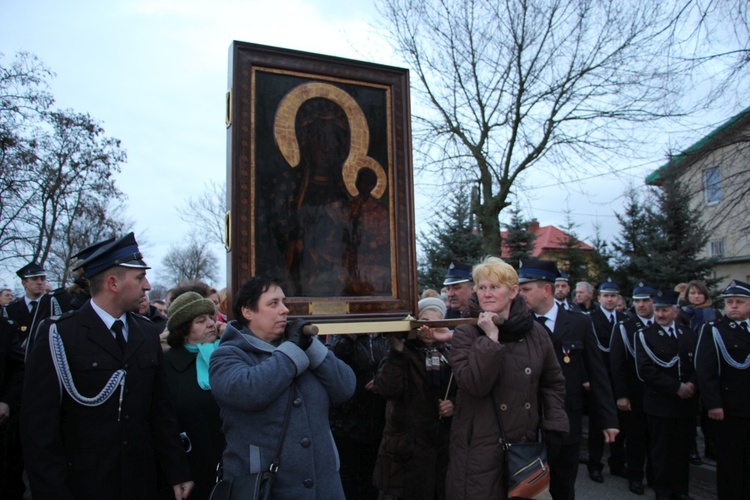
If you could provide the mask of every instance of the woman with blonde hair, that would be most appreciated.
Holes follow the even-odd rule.
[[[487,257],[473,269],[476,307],[470,315],[478,318],[478,325],[461,325],[456,328],[452,340],[452,366],[458,385],[450,442],[450,462],[447,480],[447,497],[453,499],[502,498],[507,496],[503,462],[504,458],[497,417],[499,413],[508,443],[537,440],[539,430],[563,433],[568,432],[568,420],[564,408],[565,382],[548,333],[542,325],[537,323],[519,292],[518,275],[512,267],[497,257]],[[498,327],[493,321],[498,315],[504,322]]]

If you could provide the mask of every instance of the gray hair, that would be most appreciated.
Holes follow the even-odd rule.
[[[588,292],[593,294],[594,290],[593,286],[588,282],[584,281],[583,281],[576,283],[576,289],[580,286],[585,287]]]

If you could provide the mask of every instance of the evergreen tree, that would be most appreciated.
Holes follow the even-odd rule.
[[[530,221],[525,221],[521,216],[521,209],[515,206],[511,211],[511,217],[510,221],[506,226],[507,233],[502,245],[506,251],[507,261],[517,270],[520,259],[531,257],[537,235],[529,231]]]
[[[678,283],[696,279],[705,280],[711,289],[721,278],[711,278],[712,269],[716,262],[716,258],[707,258],[700,255],[708,242],[709,234],[701,220],[700,210],[689,207],[687,189],[677,181],[663,183],[660,192],[650,192],[643,203],[635,193],[630,193],[625,213],[618,217],[621,227],[620,236],[614,245],[617,255],[615,260],[617,276],[621,283],[631,287],[641,279],[662,288],[671,288]]]
[[[564,271],[568,274],[571,286],[575,286],[576,282],[588,280],[587,261],[587,257],[581,249],[582,242],[578,237],[576,233],[577,225],[573,220],[569,210],[566,210],[566,223],[562,228],[566,236],[561,242],[563,246],[558,263],[558,268]]]
[[[428,233],[420,233],[417,240],[421,247],[421,257],[418,262],[418,274],[420,290],[426,288],[441,289],[446,271],[451,262],[460,262],[471,265],[478,263],[483,255],[481,235],[477,233],[471,223],[471,218],[469,197],[464,189],[460,189],[456,194],[447,212],[438,216],[438,221]]]
[[[664,287],[671,287],[680,282],[687,282],[693,280],[705,280],[710,288],[715,286],[720,279],[711,278],[712,269],[718,259],[703,257],[700,254],[709,241],[709,234],[701,220],[701,212],[688,204],[689,194],[686,188],[676,180],[663,183],[657,197],[658,211],[649,211],[650,223],[659,230],[648,232],[650,256],[649,260],[650,274],[658,285]]]
[[[589,258],[588,277],[588,281],[594,284],[605,280],[613,275],[613,270],[610,262],[612,255],[607,241],[602,237],[600,225],[595,224],[595,235],[592,243],[594,250]]]

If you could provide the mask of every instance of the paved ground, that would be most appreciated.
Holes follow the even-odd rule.
[[[608,467],[604,467],[605,483],[595,483],[589,479],[586,466],[582,464],[579,467],[578,477],[576,483],[576,500],[598,500],[602,499],[613,500],[635,500],[641,498],[654,498],[653,489],[646,487],[644,496],[635,495],[628,490],[628,484],[627,479],[609,475]],[[689,487],[690,495],[696,500],[713,500],[717,499],[715,481],[715,462],[704,458],[702,466],[690,466],[690,482]],[[702,456],[703,448],[702,434],[699,427],[697,440],[698,448]],[[586,435],[582,444],[581,456],[587,456]],[[584,435],[588,426],[584,421]],[[605,463],[609,451],[605,450]]]

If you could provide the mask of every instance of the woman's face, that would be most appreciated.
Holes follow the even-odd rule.
[[[242,308],[243,315],[248,322],[248,327],[252,333],[261,339],[269,343],[278,339],[284,332],[289,311],[284,304],[285,295],[282,289],[276,285],[272,285],[268,290],[261,295],[258,301],[257,311],[254,311],[247,307]]]
[[[187,344],[195,345],[214,342],[217,338],[216,324],[213,318],[207,314],[203,314],[193,319],[190,326],[189,332],[185,340]]]
[[[479,304],[482,310],[488,312],[493,312],[505,318],[508,318],[511,302],[518,293],[518,285],[515,285],[511,288],[504,284],[500,284],[492,282],[486,278],[481,278],[476,286],[476,291]]]
[[[688,300],[690,304],[694,305],[698,305],[702,304],[707,300],[704,294],[700,292],[700,290],[695,287],[690,287],[688,294]]]

